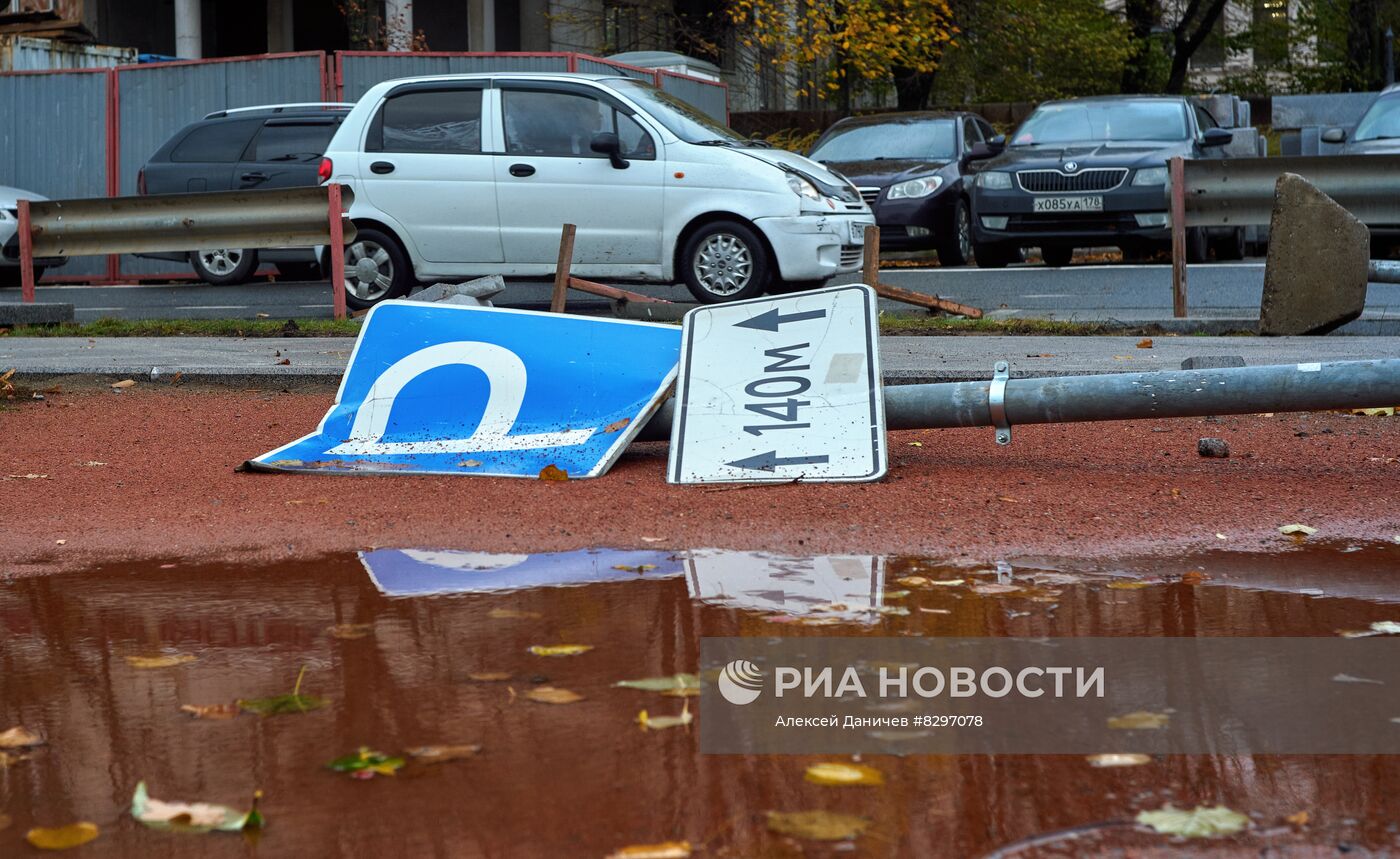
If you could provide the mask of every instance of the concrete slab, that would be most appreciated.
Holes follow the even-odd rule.
[[[24,325],[41,325],[60,324],[74,321],[75,307],[70,303],[35,302],[31,303],[14,302],[16,303],[0,303],[0,326],[9,327]]]
[[[1365,307],[1369,271],[1370,233],[1366,225],[1302,177],[1286,172],[1277,181],[1270,230],[1271,240],[1267,257],[1258,332],[1268,336],[1324,334],[1360,317]]]

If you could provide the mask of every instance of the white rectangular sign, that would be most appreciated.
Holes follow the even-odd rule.
[[[697,308],[685,315],[668,478],[673,483],[873,481],[887,472],[884,408],[877,348],[878,327],[876,296],[870,287],[858,284]]]

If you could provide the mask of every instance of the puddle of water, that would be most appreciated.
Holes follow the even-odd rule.
[[[382,551],[261,567],[129,565],[0,582],[0,729],[19,724],[43,731],[50,743],[0,772],[0,813],[14,820],[0,835],[0,855],[25,855],[24,831],[84,819],[100,824],[103,836],[74,855],[152,857],[191,855],[602,856],[625,845],[689,839],[703,856],[860,855],[980,855],[1048,833],[1072,833],[1010,853],[1018,857],[1143,848],[1197,852],[1125,826],[1099,826],[1148,808],[1224,804],[1254,816],[1255,833],[1218,843],[1250,856],[1267,847],[1330,855],[1342,844],[1361,856],[1400,851],[1400,765],[1384,757],[1170,757],[1127,769],[1093,769],[1077,756],[868,757],[886,776],[882,788],[828,788],[804,782],[804,769],[818,758],[701,756],[693,728],[642,732],[636,716],[680,713],[682,700],[613,686],[616,681],[695,671],[701,636],[880,635],[973,636],[1325,636],[1400,617],[1400,546],[1311,547],[1278,555],[1217,554],[1075,574],[1046,569],[951,566],[919,558],[858,556],[793,559],[746,553],[589,552],[563,556],[492,555],[447,551]],[[126,816],[132,789],[143,778],[157,798],[212,801],[241,807],[261,788],[269,827],[255,846],[236,835],[178,835],[147,830]],[[411,765],[392,778],[357,781],[324,769],[327,762],[364,746],[392,753],[424,744],[481,744],[474,758],[429,766]],[[822,809],[866,816],[872,825],[853,845],[799,844],[766,831],[764,811]],[[179,712],[180,704],[210,705],[289,692],[304,665],[303,692],[330,698],[328,707],[308,714],[204,722]],[[168,668],[136,669],[124,657],[187,653],[196,660]],[[542,685],[572,690],[584,700],[561,706],[524,697]],[[595,647],[579,657],[541,657],[528,648],[571,643]],[[1146,588],[1110,587],[1124,570],[1148,578]],[[1015,594],[976,591],[1000,580],[1028,586]],[[1281,822],[1301,810],[1311,819],[1303,831]]]

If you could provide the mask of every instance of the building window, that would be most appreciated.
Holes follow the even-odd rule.
[[[1290,43],[1289,0],[1254,0],[1253,27],[1254,61],[1256,66],[1273,66],[1285,63],[1289,59]]]
[[[640,13],[636,4],[624,2],[607,2],[604,8],[604,36],[609,53],[618,53],[638,50],[640,46]]]

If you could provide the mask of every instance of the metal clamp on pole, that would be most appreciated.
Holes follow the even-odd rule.
[[[995,429],[995,440],[998,445],[1009,445],[1011,441],[1011,426],[1006,415],[1005,400],[1006,385],[1009,378],[1009,364],[1005,361],[999,361],[994,366],[994,374],[988,390],[988,408],[991,424]]]

